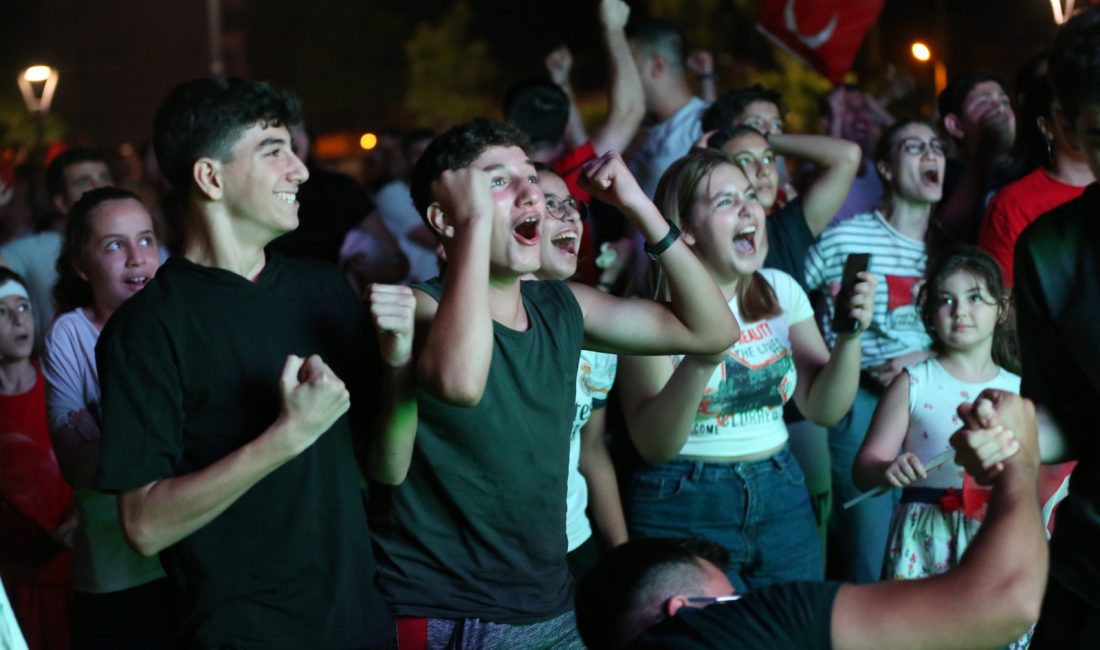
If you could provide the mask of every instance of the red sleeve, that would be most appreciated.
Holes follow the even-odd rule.
[[[981,222],[978,239],[978,245],[995,259],[1001,267],[1005,285],[1009,287],[1013,286],[1013,264],[1014,248],[1017,238],[1028,223],[1027,217],[1021,211],[1014,201],[1006,199],[999,193],[990,203],[984,218]]]
[[[587,203],[591,200],[589,194],[578,186],[577,182],[580,172],[580,167],[586,162],[596,157],[595,149],[589,141],[565,153],[554,162],[552,167],[564,180],[570,193],[575,199]]]

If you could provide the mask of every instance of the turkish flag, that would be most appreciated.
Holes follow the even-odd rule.
[[[868,30],[877,18],[883,6],[883,0],[763,0],[756,29],[782,47],[809,64],[836,85],[843,81]]]

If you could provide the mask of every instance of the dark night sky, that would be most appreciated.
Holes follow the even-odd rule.
[[[11,79],[10,88],[0,87],[0,97],[15,93],[14,80],[19,68],[40,60],[56,65],[62,73],[54,108],[85,139],[102,145],[146,139],[153,110],[162,94],[175,83],[207,72],[206,3],[202,0],[6,0],[0,34],[0,79]],[[402,43],[419,21],[436,19],[451,3],[445,0],[314,0],[222,0],[229,13],[225,26],[245,25],[247,29],[246,65],[249,75],[293,88],[302,95],[308,118],[317,130],[381,128],[406,122],[401,107],[405,69]],[[943,2],[951,71],[986,67],[1011,79],[1019,65],[1049,42],[1055,30],[1048,0],[887,0],[878,28],[882,59],[910,66],[907,45],[916,36],[936,40],[937,2]],[[497,88],[541,70],[541,58],[553,45],[565,41],[573,47],[579,68],[579,90],[596,89],[602,82],[602,63],[595,26],[579,18],[593,15],[593,0],[505,3],[492,0],[469,0],[475,11],[473,34],[488,41],[500,68]],[[741,25],[724,37],[730,51],[743,57],[763,49],[753,32]],[[645,0],[632,0],[636,13],[645,12]],[[727,14],[737,2],[718,2]]]

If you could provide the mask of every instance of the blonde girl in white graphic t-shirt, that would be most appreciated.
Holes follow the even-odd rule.
[[[662,214],[682,227],[683,237],[717,282],[741,328],[741,338],[727,351],[713,356],[657,357],[623,357],[619,377],[622,401],[631,438],[647,464],[634,474],[627,497],[627,521],[631,536],[700,537],[722,544],[732,553],[727,575],[737,590],[753,589],[784,581],[821,579],[821,550],[803,476],[787,447],[788,433],[782,417],[783,405],[792,397],[806,418],[831,425],[848,411],[857,388],[860,362],[860,334],[870,320],[876,281],[871,274],[861,274],[850,313],[861,325],[856,334],[841,338],[831,356],[818,330],[805,293],[791,275],[761,267],[768,249],[764,212],[746,175],[721,152],[700,150],[680,160],[663,176],[657,195]]]

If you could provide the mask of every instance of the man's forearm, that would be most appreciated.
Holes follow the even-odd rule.
[[[398,485],[405,479],[411,460],[418,421],[414,374],[410,363],[398,368],[385,368],[385,384],[380,412],[375,426],[368,433],[365,464],[368,476],[373,480],[386,485]]]
[[[118,494],[119,516],[128,542],[140,555],[151,556],[174,544],[203,527],[220,515],[253,486],[273,471],[295,457],[300,451],[284,443],[285,436],[278,435],[279,429],[289,426],[281,417],[258,438],[203,469],[182,476],[159,480],[142,487]]]

